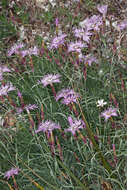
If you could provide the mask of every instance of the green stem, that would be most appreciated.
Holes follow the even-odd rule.
[[[98,153],[100,160],[101,160],[104,167],[112,176],[112,171],[111,167],[107,161],[105,159],[100,149],[99,148],[99,147],[95,140],[94,135],[91,129],[90,128],[88,123],[83,113],[80,105],[79,102],[78,103],[82,117],[82,118],[86,125],[86,129],[88,133],[88,135],[93,144],[93,145],[95,149]],[[115,177],[113,174],[112,178],[114,176]]]
[[[69,174],[76,182],[83,190],[89,190],[89,189],[86,185],[86,184],[81,183],[81,181],[68,169],[58,158],[57,160],[58,162],[62,168],[66,170]]]

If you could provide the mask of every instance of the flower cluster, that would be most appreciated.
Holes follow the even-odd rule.
[[[24,44],[20,43],[21,44],[16,44],[13,46],[11,48],[8,52],[8,56],[10,57],[11,55],[15,54],[22,55],[20,56],[24,57],[28,55],[30,56],[33,55],[38,55],[39,51],[39,50],[35,45],[32,49],[32,47],[27,50],[21,50],[24,46]]]

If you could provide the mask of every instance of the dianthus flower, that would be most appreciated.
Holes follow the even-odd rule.
[[[38,133],[42,131],[42,132],[46,132],[50,133],[55,129],[60,129],[60,125],[55,123],[54,122],[50,120],[46,120],[44,123],[44,121],[40,123],[38,129],[34,131],[36,132],[34,133]]]
[[[8,67],[4,66],[0,66],[0,80],[4,79],[3,78],[3,73],[6,72],[11,72],[11,71]]]
[[[115,116],[117,116],[117,113],[118,109],[114,108],[110,108],[101,113],[101,117],[104,117],[105,119],[106,122],[110,117]]]
[[[38,108],[39,107],[35,104],[28,104],[30,105],[25,105],[24,109],[29,110],[33,110]]]
[[[3,85],[0,87],[0,96],[5,95],[9,94],[7,93],[14,90],[15,90],[15,86],[14,88],[13,85],[11,83],[7,83],[9,84]]]
[[[122,21],[118,24],[117,24],[116,28],[119,28],[117,29],[122,30],[126,28],[127,26],[127,19],[126,19]]]
[[[57,93],[56,97],[56,101],[57,101],[62,98],[63,98],[62,103],[67,105],[74,102],[77,103],[77,99],[80,95],[77,93],[73,91],[75,90],[71,89],[62,89],[61,91]]]
[[[18,175],[19,171],[19,168],[12,168],[12,169],[7,171],[4,176],[5,179],[7,176],[7,180],[8,179],[14,175]]]
[[[79,23],[80,27],[85,28],[88,32],[90,30],[94,30],[99,31],[100,29],[100,27],[103,23],[102,17],[101,17],[98,15],[94,15],[89,18],[87,18],[83,21]]]
[[[24,44],[20,43],[18,44],[14,44],[14,46],[12,46],[10,50],[8,52],[8,56],[10,56],[15,53],[18,53],[20,51],[18,50],[24,47]]]
[[[107,13],[107,11],[108,5],[97,5],[97,7],[98,11],[103,15],[104,19]]]
[[[78,131],[80,129],[85,128],[85,122],[84,124],[83,120],[79,119],[81,120],[73,119],[72,118],[70,115],[68,118],[68,120],[70,127],[67,129],[65,129],[65,133],[66,132],[70,131],[74,136],[77,130]]]
[[[57,36],[54,38],[53,39],[51,43],[50,49],[57,49],[59,46],[64,44],[65,40],[64,38],[68,35],[64,34],[60,34],[62,35]]]
[[[92,34],[91,32],[87,31],[82,28],[78,29],[75,29],[74,32],[75,37],[79,38],[88,43],[89,43],[90,37]]]
[[[42,83],[44,87],[50,84],[51,86],[52,84],[53,83],[60,83],[61,82],[59,78],[60,78],[60,75],[58,74],[47,74],[49,75],[45,75],[39,82],[40,83]]]
[[[84,57],[85,64],[88,64],[90,67],[93,62],[97,63],[97,61],[96,57],[93,56],[89,54],[85,56]]]
[[[75,42],[71,42],[68,47],[68,52],[75,52],[80,53],[82,48],[86,47],[88,46],[80,41],[77,42],[73,43]]]
[[[36,46],[32,48],[30,48],[27,50],[23,50],[19,52],[22,57],[24,57],[28,55],[30,56],[33,55],[38,55],[39,50],[38,49]]]

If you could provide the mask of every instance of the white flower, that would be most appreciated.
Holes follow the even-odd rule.
[[[103,101],[105,100],[102,99],[100,100],[98,100],[96,104],[97,104],[97,107],[102,107],[108,103]]]

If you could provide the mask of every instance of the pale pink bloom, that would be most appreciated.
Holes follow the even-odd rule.
[[[98,11],[103,15],[104,19],[107,13],[107,11],[108,5],[97,5],[97,7]]]
[[[57,101],[62,98],[66,98],[66,96],[75,94],[74,90],[72,89],[63,89],[57,93],[56,97],[56,101]]]
[[[79,56],[79,61],[85,63],[83,64],[88,64],[90,67],[92,63],[97,63],[98,62],[97,58],[90,54],[88,54],[84,56],[83,54],[79,54],[78,58]]]
[[[101,113],[101,117],[104,117],[105,119],[106,122],[110,117],[115,116],[117,116],[117,113],[118,109],[116,108],[110,108]]]
[[[38,108],[39,107],[35,104],[28,104],[30,105],[25,105],[24,109],[29,110],[33,110]]]
[[[89,54],[85,56],[84,57],[84,61],[86,65],[87,63],[90,67],[92,63],[94,63],[92,62],[97,63],[97,58],[90,54]]]
[[[50,84],[51,85],[53,83],[60,83],[61,82],[59,78],[62,77],[58,74],[47,74],[49,75],[45,75],[39,82],[40,83],[42,83],[44,87]]]
[[[28,55],[30,56],[33,55],[38,55],[39,51],[39,50],[36,46],[32,48],[30,48],[27,50],[23,50],[19,52],[22,57],[24,57]]]
[[[36,132],[34,133],[38,133],[42,131],[43,132],[47,132],[51,133],[54,129],[60,129],[61,128],[59,124],[57,124],[50,120],[46,120],[46,121],[41,122],[39,125],[38,129],[34,131]]]
[[[19,168],[13,168],[9,170],[5,173],[4,178],[7,178],[7,180],[11,177],[15,175],[18,175],[19,171]]]
[[[69,132],[68,131],[72,133],[74,136],[77,130],[78,131],[80,129],[86,128],[84,127],[86,126],[84,122],[84,121],[80,119],[81,120],[73,119],[72,118],[70,115],[68,118],[68,120],[70,127],[67,129],[65,129],[65,132]]]
[[[29,51],[29,55],[38,55],[39,51],[39,50],[35,45],[33,48],[29,48],[28,51]]]
[[[9,83],[5,85],[2,85],[0,88],[0,96],[7,95],[8,93],[9,92],[17,89],[14,88],[16,87],[12,87],[14,86],[10,83]]]
[[[92,33],[88,31],[83,29],[84,28],[79,28],[81,29],[75,29],[74,32],[75,37],[79,38],[88,43],[89,43],[90,37],[92,34]]]
[[[89,31],[90,30],[94,30],[99,31],[100,29],[100,27],[103,23],[102,17],[101,17],[98,15],[94,15],[89,18],[87,18],[83,21],[79,23],[79,24],[81,28],[85,28],[85,30]]]
[[[57,36],[54,38],[53,39],[51,43],[50,49],[51,49],[55,48],[56,49],[61,45],[63,45],[65,41],[65,37],[68,35],[64,34],[60,34],[62,35]]]
[[[62,98],[63,98],[62,103],[67,105],[74,102],[77,103],[77,98],[78,98],[81,96],[77,93],[73,91],[75,90],[71,89],[62,89],[61,91],[57,93],[56,97],[56,101],[57,101]]]
[[[12,46],[10,50],[8,52],[8,56],[10,56],[15,53],[17,54],[19,52],[19,48],[20,49],[24,47],[24,44],[20,43],[21,44],[14,44],[14,46]]]
[[[3,80],[3,73],[6,72],[11,72],[11,71],[8,67],[4,66],[0,66],[0,80]]]
[[[125,29],[127,26],[127,19],[126,19],[122,21],[118,24],[117,23],[117,28],[121,30]]]
[[[80,41],[77,42],[73,43],[75,42],[71,42],[68,47],[68,52],[75,52],[80,53],[83,48],[86,47],[87,47],[87,45]]]

